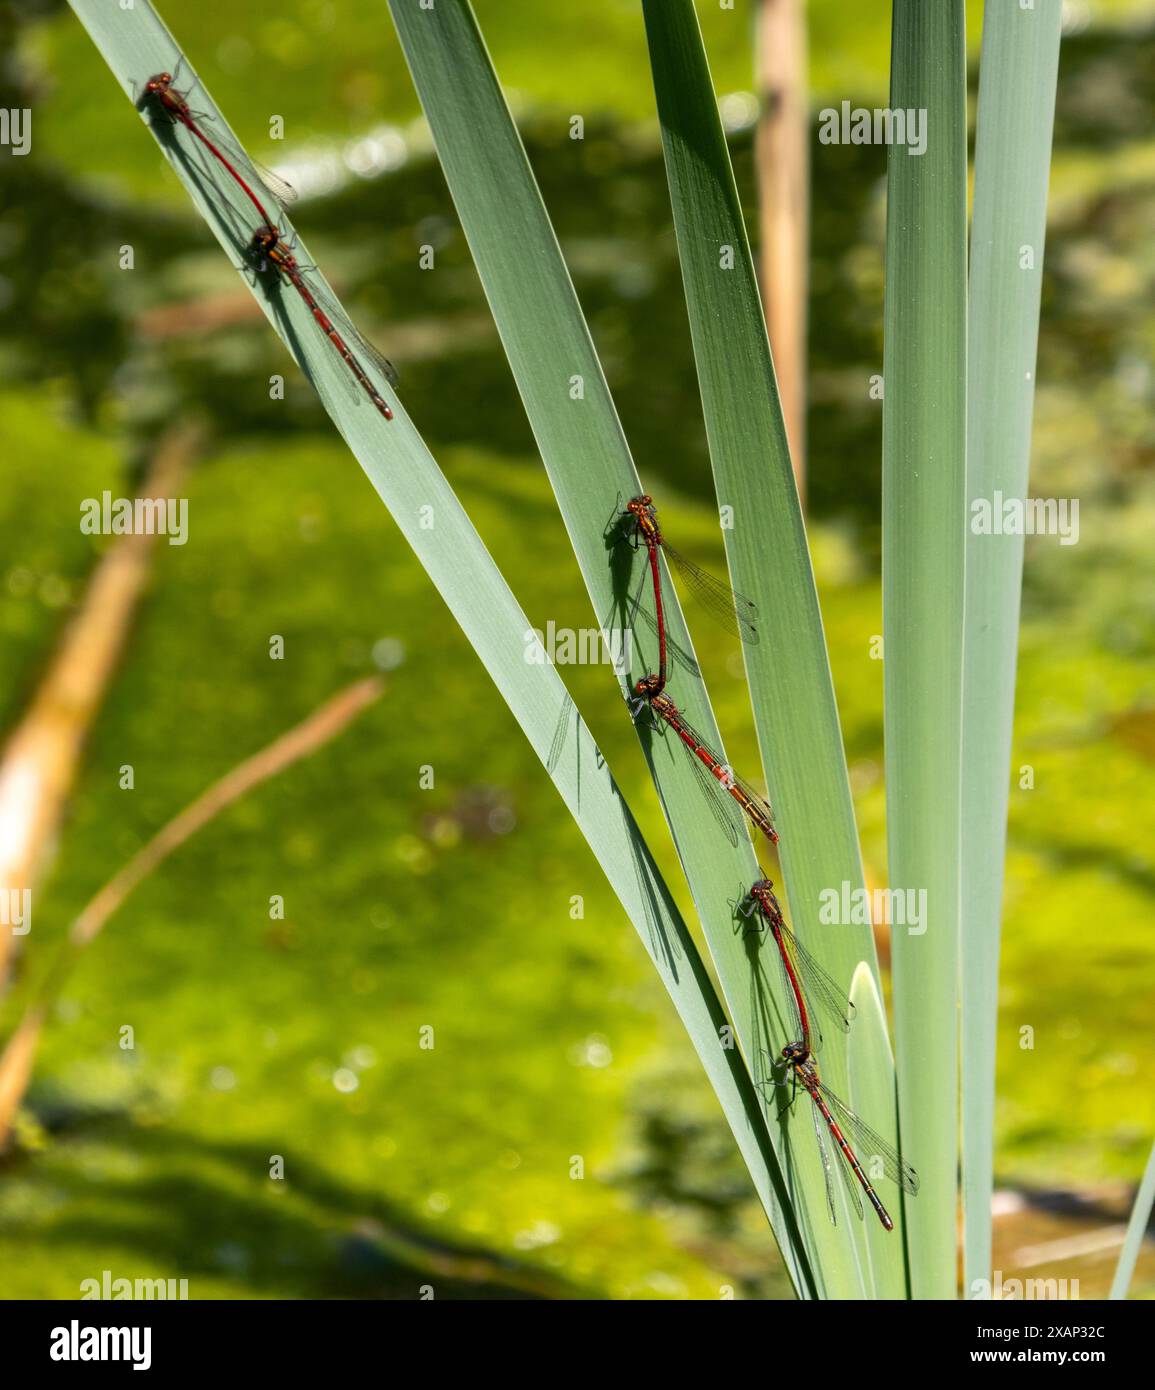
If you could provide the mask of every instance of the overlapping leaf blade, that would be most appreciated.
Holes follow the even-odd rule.
[[[905,1155],[923,1175],[920,1195],[905,1205],[913,1296],[954,1298],[958,1164],[958,967],[963,608],[964,604],[967,150],[963,0],[894,0],[890,108],[924,114],[925,152],[897,143],[889,147],[885,309],[883,443],[883,571],[887,817],[891,893],[925,894],[925,917],[916,931],[896,926],[892,939],[900,1121]]]
[[[837,712],[817,598],[752,259],[694,6],[690,0],[643,0],[674,220],[715,483],[733,583],[759,605],[760,642],[744,650],[762,759],[781,834],[780,852],[795,928],[810,949],[838,979],[848,983],[859,961],[875,962],[869,925],[830,920],[822,906],[862,887],[862,872]],[[868,1287],[865,1235],[856,1221],[834,1230],[827,1220],[812,1136],[803,1133],[798,1156],[803,1215],[819,1255],[825,1287],[831,1296],[856,1296]],[[894,1237],[880,1284],[893,1297],[903,1289],[901,1238]],[[830,1039],[822,1057],[823,1074],[836,1089],[846,1084],[845,1058],[840,1045]],[[894,1131],[893,1102],[871,1122]],[[880,1014],[854,1025],[863,1032],[885,1027]]]
[[[970,506],[1026,497],[1051,143],[1063,6],[1056,0],[1029,10],[1016,5],[988,5],[984,13],[971,244],[967,424],[967,493]],[[1022,535],[986,533],[972,523],[967,532],[962,785],[962,1127],[965,1278],[967,1282],[990,1277],[995,1061],[1000,923],[1023,551]]]
[[[607,556],[606,527],[625,500],[641,490],[592,342],[552,228],[471,9],[466,0],[442,0],[428,11],[407,0],[391,0],[391,9],[447,179],[597,615],[604,628],[620,607],[623,589],[616,564]],[[746,836],[729,844],[703,806],[701,789],[685,751],[672,736],[662,737],[641,733],[729,1010],[759,1087],[770,1093],[771,1063],[786,1039],[779,982],[762,964],[765,944],[735,928],[734,904],[760,871]],[[721,748],[703,683],[681,672],[671,679],[670,693],[693,724]],[[789,1248],[787,1214],[778,1213],[773,1222],[797,1287],[805,1289],[805,1255]],[[674,640],[690,651],[690,640],[670,584],[666,586],[667,608]],[[643,661],[631,671],[633,679],[649,670]]]
[[[554,736],[569,697],[552,665],[526,662],[524,637],[530,625],[403,408],[381,381],[397,417],[390,423],[347,389],[346,368],[295,293],[280,294],[262,282],[252,284],[259,303],[310,379],[317,384],[336,425],[494,680],[538,757],[543,761],[616,892],[676,1006],[721,1103],[762,1202],[782,1237],[796,1286],[813,1291],[756,1093],[737,1050],[722,1044],[730,1028],[704,966],[609,771],[580,718],[573,718],[573,734],[558,748]],[[150,74],[179,67],[185,84],[196,83],[195,73],[147,0],[124,9],[101,0],[71,0],[72,6],[129,97],[135,101]],[[158,125],[154,130],[169,161],[235,267],[245,268],[244,248],[252,232],[253,209],[239,188],[172,130]],[[196,108],[236,143],[204,87],[196,86]],[[298,259],[308,265],[308,251],[297,241]],[[280,229],[288,236],[293,229],[283,217]]]

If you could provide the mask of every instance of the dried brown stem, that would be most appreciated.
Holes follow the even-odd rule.
[[[81,604],[65,630],[40,685],[0,756],[0,891],[31,889],[55,837],[79,765],[81,750],[113,676],[141,598],[151,574],[155,534],[127,534],[116,538],[94,569]],[[160,441],[140,497],[174,496],[200,446],[201,431],[188,424],[173,429]],[[0,992],[4,985],[13,938],[9,931],[0,928]]]

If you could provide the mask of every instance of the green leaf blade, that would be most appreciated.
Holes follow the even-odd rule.
[[[921,1172],[922,1190],[906,1207],[913,1297],[955,1298],[958,1138],[958,975],[962,633],[964,599],[967,153],[964,16],[961,0],[894,0],[891,107],[925,111],[926,149],[920,156],[892,143],[888,158],[883,440],[883,572],[887,818],[891,891],[925,892],[927,910],[918,935],[896,924],[892,942],[902,1156]]]
[[[967,490],[970,507],[978,500],[994,506],[996,496],[1025,499],[1027,491],[1050,156],[1061,29],[1061,5],[1056,1],[1028,11],[1016,6],[987,6],[984,16],[975,164],[968,361]],[[1024,541],[1021,535],[981,534],[972,519],[967,533],[962,806],[962,1070],[964,1275],[965,1283],[990,1278],[994,1095],[1000,926]]]
[[[862,887],[862,871],[839,722],[816,590],[787,442],[755,272],[700,30],[691,0],[644,0],[643,7],[702,404],[719,506],[734,524],[723,529],[732,581],[758,605],[759,641],[744,648],[759,745],[781,836],[779,848],[795,930],[808,948],[846,987],[862,961],[877,979],[873,940],[868,923],[831,923],[822,906]],[[799,1175],[799,1203],[829,1297],[862,1297],[869,1284],[867,1239],[856,1221],[831,1227],[809,1119],[792,1145],[793,1170]],[[883,1015],[877,1012],[854,1023],[859,1034],[881,1029],[871,1046],[885,1061],[884,1107],[869,1122],[895,1138],[893,1079]],[[887,1297],[906,1290],[900,1236],[891,1236],[890,1259],[880,1262],[878,1287]],[[830,1036],[822,1055],[822,1074],[837,1091],[847,1082],[845,1047]],[[772,1050],[774,1056],[789,1039],[783,1035]]]
[[[525,635],[531,626],[398,399],[387,390],[396,415],[391,423],[347,391],[347,369],[296,294],[271,297],[261,286],[250,284],[255,297],[310,379],[324,384],[326,409],[477,653],[592,848],[670,996],[714,1088],[762,1203],[791,1249],[798,1247],[780,1174],[755,1090],[738,1051],[722,1044],[730,1025],[691,935],[681,919],[606,764],[580,718],[559,754],[554,742],[560,716],[569,709],[569,696],[554,666],[525,660]],[[72,7],[130,99],[153,72],[175,69],[184,56],[147,0],[125,10],[100,0],[71,0]],[[255,212],[243,193],[211,167],[196,163],[161,133],[163,150],[234,266],[241,268]],[[205,88],[198,87],[196,105],[220,131],[229,129]],[[804,1262],[795,1261],[791,1270],[801,1290],[813,1288]],[[306,246],[296,243],[301,263],[312,264]],[[293,234],[287,218],[281,218],[281,231]],[[196,81],[186,59],[180,70]]]
[[[623,625],[623,601],[642,574],[636,563],[623,584],[619,557],[607,548],[607,527],[628,498],[643,491],[557,241],[471,8],[464,0],[441,0],[433,10],[423,10],[409,0],[391,0],[391,10],[444,171],[602,631]],[[672,732],[663,737],[641,729],[640,736],[686,875],[723,994],[756,1084],[765,1089],[783,1038],[782,998],[751,965],[751,945],[736,920],[735,903],[761,872],[747,836],[729,844],[706,808],[692,762]],[[725,756],[704,683],[681,672],[671,676],[669,693],[687,719]],[[771,1220],[796,1288],[805,1293],[813,1284],[790,1212],[782,1207]],[[688,653],[694,650],[663,561],[664,599],[672,637]],[[622,692],[654,668],[654,652],[635,627],[634,663]]]

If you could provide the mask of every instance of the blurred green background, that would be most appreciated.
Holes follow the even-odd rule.
[[[191,1297],[414,1296],[431,1281],[440,1297],[648,1297],[789,1296],[774,1248],[710,1091],[635,938],[578,833],[453,622],[67,8],[47,0],[3,9],[3,106],[33,109],[32,154],[0,153],[0,436],[6,461],[0,589],[1,727],[18,719],[106,541],[79,534],[81,498],[130,492],[166,427],[197,418],[210,439],[188,483],[190,543],[157,548],[155,578],[96,726],[19,969],[34,979],[76,911],[130,855],[200,790],[360,673],[386,670],[388,693],[348,733],[220,818],[144,885],[82,962],[51,1021],[15,1149],[0,1164],[0,1296],[75,1297],[85,1277],[187,1277]],[[1155,896],[1155,674],[1153,350],[1155,346],[1155,5],[1087,0],[1066,6],[1038,376],[1032,494],[1081,499],[1081,542],[1029,541],[1014,766],[1034,767],[1034,790],[1012,792],[1003,960],[996,1171],[1001,1186],[1095,1194],[1139,1176],[1155,1128],[1149,916]],[[534,623],[583,628],[594,622],[380,0],[211,1],[161,11],[250,150],[291,170],[306,196],[293,215],[359,323],[401,369],[403,398]],[[632,0],[533,9],[477,0],[476,10],[521,126],[639,464],[681,548],[719,567],[721,559],[639,12]],[[808,520],[869,876],[886,873],[879,634],[879,406],[867,393],[881,362],[885,152],[875,147],[823,147],[813,140]],[[883,103],[888,79],[889,6],[811,0],[812,103]],[[633,736],[605,667],[563,670],[689,917],[689,903]],[[749,4],[699,7],[753,236],[752,85]],[[741,766],[756,755],[737,653],[706,626],[695,634],[728,748]],[[268,400],[270,373],[290,373],[289,401]],[[284,143],[265,140],[270,115],[285,118]],[[271,633],[286,636],[286,660],[268,660]],[[269,921],[269,895],[284,895],[286,921]],[[121,764],[135,766],[136,791],[117,789]],[[270,1155],[285,1156],[286,1182],[268,1179]],[[586,117],[586,140],[567,138],[572,113]],[[437,247],[437,270],[418,268],[423,243]],[[136,247],[136,270],[117,268],[121,245]],[[976,53],[982,5],[968,7]]]

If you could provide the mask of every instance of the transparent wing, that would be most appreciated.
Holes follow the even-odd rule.
[[[202,133],[236,168],[242,178],[255,186],[254,193],[264,192],[268,203],[287,211],[298,199],[298,193],[287,180],[249,155],[219,129],[208,114],[190,109],[190,116]],[[232,179],[231,174],[185,127],[189,143],[195,145],[211,169],[214,179]],[[157,113],[157,119],[164,119],[180,128],[185,124],[161,107]]]
[[[572,697],[567,693],[564,698],[555,728],[546,765],[548,771],[552,774],[558,765],[565,747],[568,736],[571,715],[575,712],[575,706]]]
[[[322,287],[310,280],[308,284],[309,292],[343,339],[354,357],[360,361],[363,370],[372,365],[390,385],[396,388],[397,374],[391,363],[378,352],[359,332],[345,313]],[[363,404],[366,394],[347,365],[343,364],[344,368],[340,374],[346,398],[355,405]],[[333,397],[319,379],[310,376],[311,383],[332,414],[334,406]],[[297,293],[301,292],[288,280],[289,286]]]
[[[648,867],[634,836],[627,827],[627,841],[629,845],[636,879],[647,923],[647,928],[655,954],[663,954],[667,964],[672,970],[681,958],[682,953],[679,944],[664,931],[657,905],[657,893]]]
[[[840,1171],[845,1191],[852,1207],[860,1221],[864,1219],[864,1210],[862,1202],[861,1185],[842,1149],[835,1139],[831,1135],[831,1146],[834,1150],[836,1156],[835,1161]]]
[[[837,1226],[837,1218],[830,1159],[824,1136],[824,1121],[817,1107],[812,1105],[812,1115],[817,1143],[823,1172],[828,1210],[831,1222]]]
[[[753,601],[736,592],[726,583],[702,568],[664,541],[662,548],[695,598],[725,629],[745,642],[752,645],[758,642],[757,608]]]
[[[753,788],[751,784],[734,772],[719,758],[710,745],[685,719],[679,712],[678,717],[685,729],[698,744],[707,749],[726,770],[728,784],[739,788],[745,797],[749,799],[769,821],[773,821],[773,811],[766,799]],[[710,777],[715,787],[721,786],[717,779]]]
[[[885,1175],[910,1195],[916,1195],[920,1185],[917,1172],[900,1158],[896,1150],[821,1082],[817,1083],[824,1099],[846,1134],[853,1142],[859,1162],[868,1170],[871,1158],[881,1158]]]
[[[285,210],[298,200],[297,190],[285,179],[240,148],[220,127],[211,114],[194,108],[190,101],[189,114],[203,132],[241,171],[254,173],[274,201]],[[192,90],[201,85],[198,78],[193,84],[193,88],[183,93],[187,101]]]
[[[288,208],[298,200],[298,193],[290,183],[267,166],[248,155],[248,162],[256,173],[260,181],[278,204],[283,208]]]
[[[817,1009],[826,1020],[843,1032],[848,1031],[856,1013],[856,1008],[832,977],[798,940],[784,922],[779,922],[779,928],[787,948],[791,954],[793,964],[802,984],[804,998],[811,1013]]]
[[[735,802],[722,785],[687,746],[685,750],[695,777],[712,814],[729,841],[735,847],[740,843],[741,815]],[[694,739],[701,743],[699,736],[690,729],[679,713],[678,718]],[[664,734],[667,725],[651,713],[651,715]]]
[[[339,430],[341,413],[338,401],[323,379],[309,367],[296,340],[297,334],[288,337],[289,350],[293,359],[310,385],[319,397]],[[263,281],[270,296],[297,292],[288,280],[269,262],[260,264],[250,255],[249,265],[240,267],[240,272],[245,275],[254,274],[259,281]],[[339,375],[345,397],[350,403],[359,404],[364,394],[350,371],[343,370]],[[283,302],[278,300],[277,314],[282,316],[285,312]]]
[[[257,180],[271,196],[272,200],[284,210],[288,210],[298,199],[298,193],[290,183],[267,166],[256,160],[251,156],[245,156],[245,161],[256,176]],[[235,146],[231,148],[226,138],[219,142],[232,158],[235,151],[237,159],[241,157]]]
[[[657,639],[659,630],[656,617],[642,605],[642,598],[650,572],[647,564],[643,573],[641,582],[629,603],[627,619],[631,626],[635,626],[639,617],[643,620]],[[666,634],[667,649],[674,662],[688,674],[696,678],[700,677],[700,668],[694,659],[672,636],[667,629]]]
[[[805,1028],[794,987],[786,961],[782,953],[783,948],[777,944],[781,940],[770,926],[770,934],[776,942],[776,956],[778,960],[784,995],[790,1010],[793,1022],[793,1040],[802,1041],[805,1035],[809,1035],[807,1039],[811,1051],[817,1053],[822,1048],[822,1034],[811,1016],[809,1028]],[[812,1014],[810,1002],[804,989],[803,996],[808,1014]],[[766,914],[760,913],[764,921]]]
[[[342,308],[338,305],[329,292],[313,279],[308,281],[310,291],[355,355],[362,359],[363,367],[367,363],[378,371],[391,387],[396,388],[399,382],[399,375],[393,363],[362,335]]]
[[[739,830],[740,814],[734,801],[696,756],[690,753],[690,761],[696,778],[714,817],[732,845],[736,847],[740,842]]]

